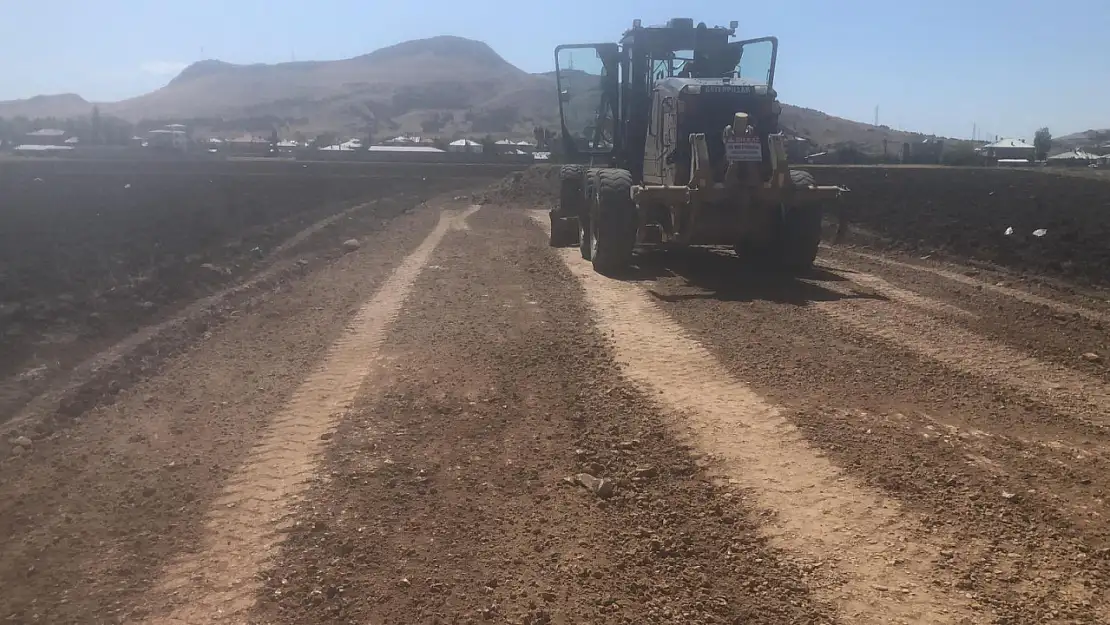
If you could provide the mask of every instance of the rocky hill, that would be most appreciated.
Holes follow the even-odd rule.
[[[1054,138],[1052,152],[1058,152],[1076,149],[1084,149],[1103,148],[1110,145],[1110,129],[1090,129],[1085,131]]]
[[[406,42],[345,60],[237,65],[211,59],[193,64],[159,90],[123,101],[98,103],[101,113],[136,122],[143,120],[177,121],[219,131],[267,132],[276,125],[285,134],[300,132],[307,134],[328,130],[352,134],[411,133],[452,137],[458,135],[530,136],[534,125],[557,126],[557,107],[553,72],[532,75],[512,65],[482,42],[450,35]],[[881,150],[883,139],[893,142],[913,141],[920,136],[830,116],[819,111],[785,105],[783,115],[784,126],[822,146],[854,142],[869,151]],[[90,114],[94,105],[73,94],[0,102],[0,117],[77,117]]]

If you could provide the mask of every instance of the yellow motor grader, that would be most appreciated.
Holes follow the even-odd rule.
[[[840,197],[841,187],[817,185],[811,173],[789,168],[784,137],[779,128],[780,105],[773,84],[779,42],[773,36],[732,42],[738,23],[725,27],[695,26],[690,18],[676,18],[661,26],[643,27],[638,19],[618,43],[561,45],[555,50],[563,159],[570,164],[560,167],[560,203],[551,212],[551,246],[577,246],[599,273],[618,272],[632,263],[635,251],[646,246],[730,245],[742,257],[790,271],[804,271],[813,264],[821,237],[823,205]]]

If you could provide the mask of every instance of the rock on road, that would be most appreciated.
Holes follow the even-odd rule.
[[[1110,623],[1110,524],[1106,523],[1110,449],[1110,308],[1103,301],[977,270],[838,247],[824,248],[813,273],[795,280],[746,272],[730,254],[711,250],[642,257],[632,276],[602,278],[572,249],[547,248],[544,215],[529,205],[476,205],[452,193],[401,216],[280,289],[249,311],[192,337],[192,345],[147,377],[49,436],[4,439],[12,449],[0,470],[0,618],[15,623],[527,623]]]

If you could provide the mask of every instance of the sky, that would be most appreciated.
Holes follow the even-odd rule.
[[[1031,137],[1037,128],[1047,125],[1056,137],[1092,128],[1110,128],[1110,7],[1109,0],[1069,0],[1061,4],[1043,0],[696,0],[680,3],[669,0],[468,0],[416,0],[412,2],[365,0],[0,0],[0,101],[54,93],[77,93],[91,101],[112,101],[158,89],[189,63],[209,58],[238,63],[349,58],[405,40],[448,34],[483,40],[514,65],[531,72],[553,70],[553,48],[558,44],[615,41],[635,17],[651,25],[679,15],[715,25],[738,19],[743,37],[775,35],[781,40],[776,85],[781,101],[860,121],[875,121],[896,128],[962,138]]]

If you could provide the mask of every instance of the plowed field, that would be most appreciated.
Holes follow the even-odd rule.
[[[489,188],[491,172],[416,171],[317,177],[246,175],[208,182],[168,173],[127,180],[100,173],[45,191],[31,178],[5,188],[23,198],[3,229],[6,272],[4,302],[50,312],[7,340],[25,351],[5,351],[7,403],[0,468],[0,617],[14,623],[512,623],[534,625],[582,623],[1110,623],[1110,348],[1106,269],[1093,250],[1098,211],[1110,189],[1038,173],[820,167],[817,178],[851,187],[849,241],[823,246],[815,271],[798,279],[754,273],[724,249],[641,256],[632,278],[603,277],[573,249],[548,248],[545,230],[551,176],[533,169]],[[68,363],[31,377],[48,333],[94,311],[112,322],[78,334],[51,353]],[[110,292],[88,283],[107,275],[117,258],[128,269],[133,317],[101,304]],[[998,225],[1049,230],[1044,237],[994,238]],[[51,229],[27,216],[46,210],[77,226]],[[133,276],[148,252],[156,286]],[[1054,197],[1047,214],[1020,199]]]

